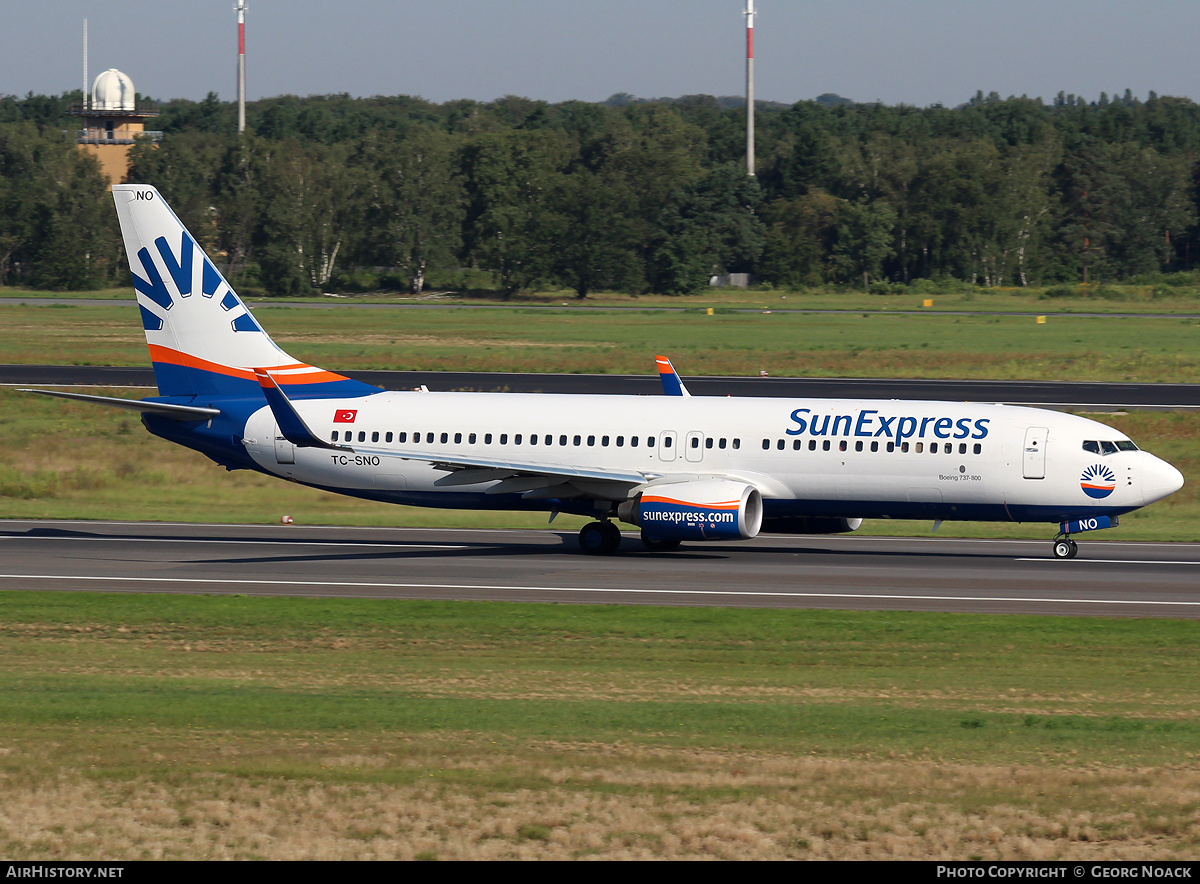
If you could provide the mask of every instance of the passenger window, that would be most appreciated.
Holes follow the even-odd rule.
[[[522,444],[522,434],[515,434],[513,438],[514,445],[518,445]]]
[[[901,442],[901,449],[902,453],[907,453],[910,447],[908,441]]]
[[[339,431],[334,430],[332,434],[331,441],[337,442],[339,438]]]
[[[732,441],[732,445],[734,450],[740,449],[740,439],[735,437]]]
[[[559,440],[559,446],[567,446],[567,435],[560,435]]]
[[[694,437],[690,439],[691,443],[691,448],[696,449],[700,448],[699,441],[700,441],[698,437]]]
[[[777,449],[782,451],[785,447],[785,440],[779,439],[777,442]]]
[[[388,431],[385,436],[385,442],[390,443],[393,441],[393,433],[390,431]]]
[[[573,438],[573,442],[574,446],[579,446],[581,443],[581,436],[575,435]]]
[[[358,436],[358,442],[366,442],[366,435],[365,431],[359,431]]]
[[[538,438],[537,434],[530,434],[530,440],[529,445],[538,445]]]
[[[879,448],[879,442],[872,440],[870,450],[873,452],[878,452]]]
[[[499,439],[500,445],[504,445],[508,444],[508,434],[501,434]]]
[[[891,441],[887,442],[887,451],[890,453],[895,451],[895,443]]]
[[[493,434],[487,433],[484,437],[484,444],[488,445],[492,444],[493,438]]]
[[[455,434],[454,439],[455,444],[462,444],[462,434],[463,433],[459,432]]]
[[[981,443],[974,443],[974,454],[981,454],[982,448]]]
[[[631,447],[638,447],[639,443],[639,436],[634,436],[630,438],[630,443]]]
[[[793,450],[799,451],[802,450],[802,440],[796,439],[793,443]]]
[[[762,446],[763,450],[769,450],[770,446],[770,440],[764,438],[762,441]]]
[[[398,435],[398,441],[401,443],[407,443],[407,432],[400,432]]]
[[[376,444],[379,440],[379,431],[373,431],[371,435],[371,441]]]
[[[616,439],[616,447],[624,447],[624,437],[619,435]]]
[[[714,446],[714,439],[711,437],[707,437],[705,441],[705,445],[706,449],[712,449]]]
[[[444,432],[440,434],[440,442],[445,445],[449,439],[448,433]]]
[[[826,451],[830,451],[831,444],[829,440],[824,440],[822,444],[822,450]]]
[[[724,438],[720,438],[718,448],[722,450],[726,449],[727,444],[727,440]]]
[[[646,447],[653,447],[655,443],[655,438],[652,436],[648,436],[646,440]],[[670,439],[668,439],[667,441],[669,446]]]
[[[426,443],[433,444],[435,435],[432,431],[426,434]]]
[[[843,452],[847,451],[848,444],[845,440],[841,440],[839,444],[839,450]]]
[[[809,442],[808,447],[810,451],[815,451],[817,447],[817,443],[815,439],[810,439]]]
[[[543,439],[544,445],[549,446],[553,444],[553,438],[551,434],[546,434]]]
[[[468,439],[469,444],[473,445],[476,444],[477,438],[477,434],[473,432],[469,434]]]
[[[861,440],[857,440],[855,444],[855,452],[862,452],[864,448],[864,444]]]
[[[595,435],[589,435],[587,441],[587,446],[591,447],[595,446]]]
[[[967,451],[967,443],[960,443],[959,448],[959,454],[965,454]]]
[[[610,443],[610,437],[606,435],[602,437],[601,442],[602,447],[608,447]]]
[[[668,436],[663,439],[663,444],[665,448],[671,448],[673,443],[672,437]],[[648,439],[648,444],[653,444],[649,441]]]
[[[922,442],[916,442],[915,445],[915,453],[923,453],[924,446]]]

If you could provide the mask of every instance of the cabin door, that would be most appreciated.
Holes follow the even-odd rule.
[[[1026,432],[1023,450],[1023,477],[1029,479],[1044,479],[1046,472],[1046,448],[1048,433],[1048,429],[1043,427],[1029,427]]]

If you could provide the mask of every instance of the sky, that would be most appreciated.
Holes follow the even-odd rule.
[[[464,98],[487,102],[509,94],[547,101],[601,101],[618,92],[645,98],[744,94],[744,0],[387,0],[247,0],[247,92],[249,100],[285,94],[416,95],[437,103]],[[1052,99],[1060,90],[1094,100],[1103,92],[1187,96],[1200,101],[1200,67],[1193,49],[1200,31],[1200,2],[1193,0],[880,0],[756,0],[756,97],[789,103],[832,92],[857,101],[920,106],[962,104],[978,91]],[[0,0],[0,94],[57,94],[79,88],[83,80],[83,19],[89,22],[89,80],[111,66],[128,73],[141,94],[157,99],[201,99],[211,90],[227,101],[236,98],[236,20],[231,0]]]

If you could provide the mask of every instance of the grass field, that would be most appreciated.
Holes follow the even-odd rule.
[[[331,369],[459,370],[564,373],[653,373],[653,355],[666,352],[685,375],[747,375],[883,377],[1185,382],[1200,380],[1200,319],[1178,318],[1060,316],[1039,325],[1031,317],[926,315],[737,313],[626,311],[613,314],[573,310],[312,310],[270,304],[257,307],[257,315],[274,339],[295,357]],[[106,307],[0,305],[0,363],[144,365],[148,357],[134,303]]]
[[[886,858],[1191,858],[1200,842],[1200,711],[1195,692],[1200,660],[1190,622],[905,614],[41,593],[7,593],[0,601],[0,778],[0,850],[7,858]]]

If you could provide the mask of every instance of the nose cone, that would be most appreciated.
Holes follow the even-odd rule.
[[[1142,487],[1144,504],[1148,505],[1164,498],[1174,493],[1184,486],[1184,477],[1180,471],[1168,463],[1152,455],[1147,454],[1146,459],[1141,471],[1142,475]]]

